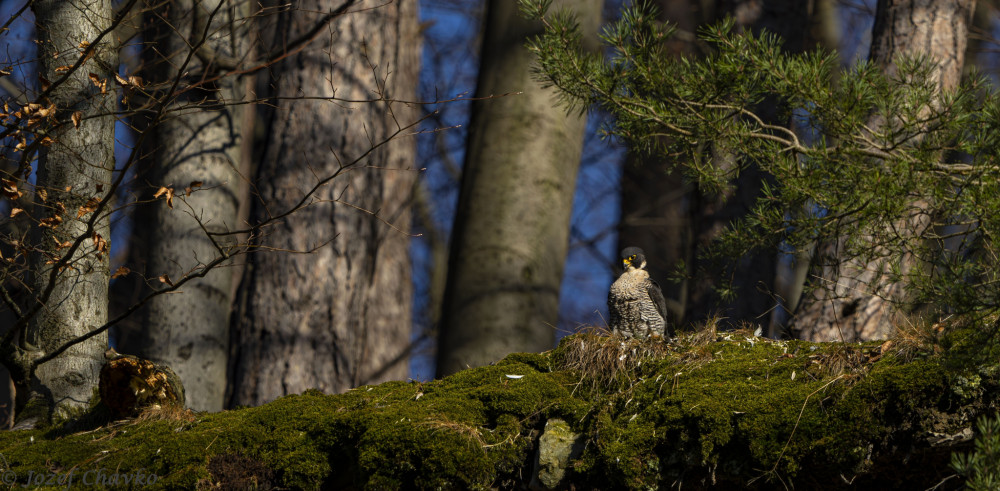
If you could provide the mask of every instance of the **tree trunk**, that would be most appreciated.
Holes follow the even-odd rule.
[[[110,210],[106,206],[96,218],[87,203],[93,199],[102,199],[110,192],[114,160],[115,93],[111,71],[117,67],[117,42],[109,35],[98,41],[98,37],[112,26],[111,0],[41,0],[33,3],[39,48],[40,74],[49,81],[57,82],[66,72],[58,67],[75,64],[82,54],[81,43],[90,43],[94,54],[62,83],[55,83],[48,98],[58,108],[57,119],[63,123],[48,134],[55,142],[39,154],[36,200],[33,213],[43,224],[35,234],[40,252],[34,257],[32,286],[36,300],[44,305],[29,322],[23,347],[46,353],[54,350],[69,340],[102,326],[107,321],[109,269],[108,251]],[[37,367],[30,394],[31,400],[43,403],[55,420],[70,418],[87,409],[95,390],[107,343],[107,334],[101,334],[70,348],[54,359]],[[64,245],[79,240],[79,245],[66,263],[55,262],[69,251]],[[89,78],[90,73],[113,88],[104,95]],[[78,127],[69,122],[75,111],[82,113]],[[55,285],[46,299],[45,294],[52,280]],[[53,268],[65,265],[52,275]]]
[[[645,250],[649,275],[660,283],[667,302],[670,323],[676,325],[684,323],[691,280],[671,281],[678,264],[683,263],[692,269],[695,250],[693,240],[695,221],[692,208],[692,186],[675,164],[661,157],[629,151],[626,157],[621,179],[621,217],[618,228],[618,251],[633,245]],[[677,56],[695,57],[698,51],[694,36],[698,28],[705,20],[706,13],[699,8],[702,3],[689,0],[657,0],[656,4],[661,13],[661,20],[668,22],[680,31],[668,40],[667,51]],[[688,269],[685,273],[689,275],[692,271]]]
[[[362,4],[337,20],[304,50],[287,58],[274,69],[273,94],[277,105],[256,184],[258,194],[252,220],[257,224],[292,209],[320,179],[338,173],[342,166],[361,159],[308,199],[309,205],[266,227],[247,269],[241,294],[242,316],[236,320],[232,405],[254,405],[311,388],[337,393],[364,383],[405,378],[409,370],[406,361],[411,329],[411,285],[408,253],[409,203],[415,177],[413,139],[392,137],[397,130],[415,120],[414,109],[401,102],[415,99],[419,48],[415,0],[401,2]],[[319,19],[311,12],[324,12],[340,5],[340,1],[310,0],[298,2],[278,19],[276,47],[302,36]]]
[[[467,367],[487,364],[513,351],[543,351],[553,346],[564,260],[567,252],[570,214],[581,153],[585,118],[578,114],[566,115],[565,110],[555,105],[554,89],[543,89],[531,76],[532,57],[524,45],[529,36],[542,33],[542,23],[528,21],[519,16],[517,3],[509,0],[489,1],[476,97],[487,97],[516,92],[520,94],[474,101],[457,214],[454,223],[451,252],[438,351],[438,375],[446,375]],[[553,7],[574,9],[584,34],[595,48],[602,3],[596,0],[566,0],[553,2]]]
[[[754,163],[740,163],[741,157],[723,148],[712,148],[714,165],[734,175],[731,190],[721,195],[709,195],[682,178],[679,170],[669,171],[675,164],[656,157],[631,156],[625,167],[622,182],[622,223],[619,229],[619,246],[639,245],[646,251],[651,275],[661,281],[673,322],[698,322],[719,313],[729,325],[742,321],[766,323],[766,316],[775,306],[776,251],[762,251],[745,258],[723,274],[733,279],[737,297],[730,300],[720,298],[716,290],[719,286],[717,266],[699,256],[699,251],[710,244],[729,226],[746,215],[756,204],[766,177]],[[680,29],[680,34],[672,38],[673,49],[678,55],[697,56],[692,37],[702,23],[715,21],[725,16],[734,16],[738,29],[757,32],[766,30],[782,37],[786,51],[798,52],[804,49],[809,31],[807,2],[724,0],[713,2],[696,2],[689,0],[661,0],[657,3],[666,20]],[[773,101],[763,103],[758,111],[766,121],[785,126],[788,121],[779,121]],[[689,279],[678,284],[667,281],[679,261],[684,261]]]
[[[840,256],[844,239],[820,245],[817,255],[820,280],[819,285],[805,302],[793,323],[801,338],[814,341],[851,341],[883,338],[890,333],[894,304],[905,300],[906,284],[888,278],[893,258],[881,258],[867,262]],[[944,2],[929,0],[880,0],[877,7],[870,56],[871,60],[892,76],[896,71],[896,62],[899,56],[925,54],[936,64],[932,77],[942,91],[958,87],[962,72],[969,24],[976,0]],[[900,218],[896,226],[900,233],[915,237],[929,226],[930,203],[912,203],[912,214]],[[900,259],[899,271],[905,273],[915,267],[915,259],[909,256]]]
[[[173,189],[176,194],[171,208],[163,199],[139,205],[131,251],[134,264],[153,285],[164,274],[175,280],[222,254],[236,240],[231,236],[209,237],[205,231],[222,232],[241,228],[237,220],[240,159],[243,136],[243,80],[211,63],[205,55],[188,58],[194,46],[203,45],[213,53],[236,58],[247,55],[247,3],[243,0],[184,0],[161,4],[146,12],[146,38],[153,42],[144,54],[143,76],[149,82],[169,87],[179,78],[181,91],[171,98],[166,110],[175,112],[147,130],[148,155],[140,184],[150,186],[139,194],[150,200],[161,185]],[[187,284],[182,293],[156,296],[145,306],[138,328],[124,331],[119,348],[171,367],[183,381],[188,406],[199,411],[218,411],[224,407],[233,276],[229,268],[221,267]]]

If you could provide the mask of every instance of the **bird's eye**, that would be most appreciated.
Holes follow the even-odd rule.
[[[629,259],[631,260],[635,260],[636,258],[636,256],[635,255],[631,255]]]

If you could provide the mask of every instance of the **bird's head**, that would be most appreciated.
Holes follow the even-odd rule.
[[[643,269],[646,265],[646,261],[644,253],[642,249],[637,247],[627,247],[621,251],[621,259],[623,268],[627,271],[631,269]]]

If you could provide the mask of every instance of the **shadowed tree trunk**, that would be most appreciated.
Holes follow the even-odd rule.
[[[683,179],[679,170],[669,171],[676,164],[658,158],[631,154],[624,171],[622,181],[622,221],[619,231],[619,247],[638,245],[646,251],[652,277],[659,279],[668,300],[668,309],[674,322],[689,322],[702,320],[719,313],[731,324],[740,321],[767,323],[766,316],[774,306],[776,251],[761,251],[742,259],[734,268],[723,272],[733,279],[737,297],[730,300],[721,299],[716,291],[719,275],[716,265],[704,261],[698,253],[717,238],[728,226],[748,213],[761,195],[763,181],[770,178],[761,173],[755,163],[741,161],[741,157],[723,148],[712,148],[713,164],[733,174],[732,187],[721,195],[710,195]],[[782,37],[786,51],[797,52],[804,50],[809,32],[808,2],[722,0],[711,2],[687,0],[661,0],[657,2],[665,20],[681,30],[672,40],[672,49],[677,55],[698,56],[693,37],[701,24],[732,15],[739,30],[758,32],[766,30]],[[777,109],[772,101],[762,103],[758,113],[767,121],[786,126],[787,121],[778,121]],[[693,278],[678,283],[667,281],[681,260],[687,266],[683,273]]]
[[[407,134],[365,154],[415,119],[414,109],[403,102],[415,99],[419,50],[416,1],[358,3],[302,51],[285,59],[273,69],[273,95],[276,106],[256,182],[258,193],[251,219],[255,224],[292,209],[317,182],[358,158],[364,159],[321,188],[310,204],[263,230],[244,277],[235,334],[232,405],[254,405],[314,387],[330,393],[381,380],[405,378],[408,372],[406,357],[411,331],[411,285],[408,253],[409,203],[414,181],[415,143]],[[313,0],[297,2],[277,20],[275,46],[282,46],[306,33],[319,17],[314,12],[328,12],[341,5],[339,1]]]
[[[555,106],[555,91],[541,88],[531,75],[532,58],[524,44],[530,36],[543,32],[541,22],[530,22],[519,16],[517,3],[509,0],[489,1],[476,97],[486,97],[517,92],[522,93],[474,102],[459,200],[454,226],[438,353],[438,375],[450,374],[466,367],[487,364],[515,351],[542,351],[553,347],[558,312],[559,290],[568,243],[570,215],[582,146],[585,117]],[[584,36],[595,43],[603,3],[597,0],[566,0],[553,2],[553,8],[569,8],[577,14]]]
[[[689,295],[691,303],[689,312],[692,319],[703,319],[718,311],[732,323],[743,321],[766,325],[768,315],[775,306],[775,276],[777,264],[777,250],[762,250],[741,258],[732,269],[723,273],[732,277],[736,296],[730,300],[718,299],[713,282],[699,281],[694,284]],[[712,150],[714,165],[724,169],[739,169],[732,188],[721,196],[712,196],[696,191],[694,198],[696,204],[693,210],[696,234],[696,247],[705,247],[733,222],[747,215],[762,195],[764,184],[773,177],[762,172],[756,162],[746,162],[728,149],[715,146]],[[733,15],[738,29],[758,33],[765,31],[776,34],[782,38],[784,51],[792,53],[801,52],[805,47],[809,31],[809,2],[732,0],[719,1],[717,15]],[[766,100],[760,104],[756,112],[764,121],[786,127],[790,122],[779,113],[776,101]]]
[[[884,338],[890,331],[894,303],[905,300],[906,284],[891,279],[890,270],[895,259],[880,254],[880,246],[872,243],[874,259],[869,261],[842,257],[845,239],[820,245],[817,255],[819,283],[793,322],[801,338],[814,341],[851,341]],[[945,2],[929,0],[882,0],[878,2],[869,58],[889,74],[896,74],[898,57],[905,55],[927,55],[936,65],[931,79],[942,91],[957,88],[961,77],[968,34],[968,27],[974,8],[975,0],[960,0]],[[902,234],[914,237],[930,225],[929,210],[932,205],[928,203],[911,203],[910,213],[894,225]],[[914,257],[908,255],[898,260],[898,270],[904,274],[916,266]]]
[[[660,284],[667,302],[670,323],[675,325],[684,323],[691,280],[670,281],[678,264],[683,263],[688,267],[687,274],[692,273],[694,254],[693,239],[695,220],[692,199],[693,188],[678,169],[672,169],[673,163],[662,158],[629,151],[621,176],[621,217],[618,228],[618,250],[634,245],[646,251],[648,272]],[[668,40],[668,51],[678,56],[697,56],[695,34],[707,14],[701,8],[701,3],[693,0],[660,0],[656,2],[662,18],[680,31]]]
[[[162,185],[176,192],[172,208],[163,199],[138,205],[129,262],[155,285],[162,274],[175,279],[223,253],[234,240],[232,236],[209,237],[205,231],[224,232],[240,228],[237,218],[240,156],[243,137],[243,80],[211,63],[209,53],[237,59],[247,54],[247,0],[185,0],[157,4],[145,12],[149,48],[144,51],[143,78],[169,88],[176,79],[181,79],[179,94],[171,99],[167,109],[176,112],[146,131],[147,155],[139,181],[141,197],[149,200]],[[183,381],[187,406],[200,411],[217,411],[224,408],[233,277],[229,268],[217,268],[204,277],[188,283],[180,293],[155,296],[146,306],[139,322],[121,331],[120,349],[170,366]],[[194,46],[204,46],[199,55],[187,60]],[[201,183],[186,196],[185,190],[194,183]],[[133,279],[128,285],[137,288],[141,283]]]
[[[48,226],[38,227],[35,236],[40,253],[34,254],[32,287],[35,300],[44,304],[28,324],[22,347],[44,354],[54,350],[66,342],[101,326],[107,321],[109,269],[108,255],[109,227],[109,210],[106,206],[96,218],[87,202],[104,198],[110,190],[113,168],[115,90],[102,93],[89,78],[91,74],[113,86],[112,69],[117,66],[117,42],[109,35],[98,41],[99,36],[112,25],[111,0],[40,0],[31,5],[35,14],[41,74],[47,81],[56,82],[66,73],[63,66],[72,65],[83,55],[82,42],[90,43],[94,55],[60,84],[54,85],[48,98],[58,110],[57,119],[65,123],[48,133],[55,143],[40,151],[36,186],[37,194],[33,215]],[[55,420],[72,417],[87,409],[95,390],[107,343],[107,334],[101,334],[70,348],[54,359],[37,367],[30,389],[31,404],[41,403]],[[55,262],[70,251],[64,244],[82,239],[67,263]],[[77,110],[81,116],[78,128],[68,121]],[[55,283],[48,297],[44,298],[53,278]],[[32,408],[24,416],[34,417]],[[26,402],[18,393],[19,403]]]

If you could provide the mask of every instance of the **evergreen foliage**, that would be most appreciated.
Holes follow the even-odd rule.
[[[974,451],[967,454],[961,453],[956,453],[952,455],[951,467],[966,479],[966,488],[973,490],[994,490],[1000,487],[1000,415],[993,417],[981,416],[977,422],[978,435],[974,443]]]
[[[601,34],[607,52],[599,56],[580,49],[580,34],[569,12],[549,13],[546,1],[522,0],[522,12],[542,21],[547,29],[528,46],[538,56],[537,77],[560,89],[563,104],[578,110],[602,109],[614,115],[614,122],[604,129],[607,136],[625,141],[630,147],[664,156],[704,191],[719,192],[730,187],[741,170],[753,163],[772,176],[755,208],[725,233],[705,254],[715,257],[740,258],[760,247],[777,252],[805,248],[820,242],[839,241],[838,261],[884,261],[885,269],[872,282],[902,282],[907,288],[902,307],[929,305],[947,312],[986,315],[1000,307],[1000,287],[996,238],[1000,230],[1000,127],[1000,103],[981,77],[973,76],[954,91],[939,91],[931,61],[919,58],[898,59],[893,75],[864,60],[842,71],[836,54],[819,50],[801,54],[783,53],[780,39],[770,34],[736,34],[732,20],[701,30],[699,36],[710,53],[698,58],[679,58],[665,51],[663,42],[674,31],[656,20],[656,10],[643,3],[629,8]],[[768,124],[756,112],[762,104],[776,105],[790,127]],[[713,155],[739,155],[738,167],[714,166]]]

